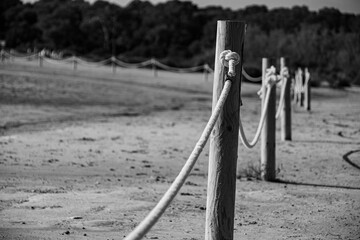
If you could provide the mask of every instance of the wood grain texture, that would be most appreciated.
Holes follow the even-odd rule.
[[[281,114],[281,140],[284,141],[288,140],[292,140],[291,118],[291,82],[289,77],[285,83],[285,90],[284,103],[283,108]],[[280,60],[280,64],[281,70],[286,66],[285,58],[282,57]]]
[[[208,183],[205,239],[210,240],[233,239],[234,221],[235,193],[237,157],[238,145],[240,102],[242,55],[244,41],[245,27],[245,23],[238,21],[218,21],[217,30],[217,35],[213,95],[213,108],[215,106],[224,84],[225,80],[227,79],[226,74],[227,68],[223,67],[219,58],[221,53],[225,50],[230,50],[238,53],[241,57],[240,63],[236,67],[236,75],[232,80],[233,84],[228,97],[210,138],[210,149],[209,164]]]
[[[270,181],[275,180],[276,176],[275,150],[276,124],[276,117],[275,119],[276,111],[276,86],[273,86],[270,91],[268,111],[266,117],[261,136],[261,175],[262,179],[266,181]],[[262,108],[264,107],[264,103],[266,90],[265,85],[267,84],[264,80],[265,72],[268,67],[268,60],[263,58],[263,67],[262,65],[263,73],[263,89]]]

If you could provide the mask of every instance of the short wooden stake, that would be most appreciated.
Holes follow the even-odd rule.
[[[261,138],[261,176],[263,180],[267,181],[271,181],[275,180],[276,176],[275,150],[276,124],[276,86],[271,87],[269,99],[269,104],[265,121],[262,131]],[[262,63],[262,74],[263,78],[262,81],[263,86],[262,99],[262,108],[264,107],[265,101],[266,90],[269,91],[266,87],[265,74],[268,67],[268,59],[263,58]]]
[[[41,51],[39,54],[39,66],[42,67],[43,67],[43,55]]]
[[[208,183],[205,240],[221,240],[225,239],[229,240],[233,240],[236,178],[239,126],[240,100],[242,59],[242,55],[245,31],[245,23],[238,21],[217,21],[217,33],[215,67],[213,89],[213,108],[217,102],[225,81],[226,80],[227,68],[223,66],[219,58],[221,53],[225,50],[230,50],[238,53],[241,57],[239,64],[235,66],[236,75],[232,80],[232,86],[228,97],[210,137],[210,151],[209,162]]]
[[[113,55],[111,58],[112,69],[112,73],[115,74],[116,74],[116,67],[115,58]]]
[[[289,78],[287,78],[283,83],[285,88],[284,103],[281,114],[281,140],[283,141],[288,140],[292,140],[291,131],[291,82]],[[280,64],[281,70],[286,67],[285,58],[281,57],[283,58],[280,58]]]
[[[73,56],[73,69],[74,71],[77,70],[77,61],[76,56]]]
[[[204,69],[203,73],[204,77],[204,81],[207,82],[208,80],[209,69],[208,71],[209,67],[208,64],[204,64]]]
[[[312,110],[311,109],[311,86],[310,82],[311,78],[310,79],[310,74],[307,68],[305,70],[305,77],[304,94],[304,108],[308,111]]]
[[[299,88],[298,97],[298,106],[303,107],[304,101],[304,85],[303,72],[299,67],[298,74],[298,84]]]
[[[158,76],[157,71],[155,60],[155,59],[152,58],[151,60],[153,73],[155,78],[156,77]]]
[[[3,49],[2,49],[0,53],[1,57],[1,62],[5,62],[5,53]]]

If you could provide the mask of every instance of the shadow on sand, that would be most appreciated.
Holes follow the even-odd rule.
[[[344,189],[355,190],[360,190],[360,187],[343,186],[333,185],[320,184],[312,183],[306,183],[291,181],[284,180],[278,179],[277,179],[272,182],[279,183],[292,185],[305,186],[315,187],[330,188]]]
[[[343,155],[343,159],[349,164],[354,167],[360,170],[360,166],[356,164],[349,159],[349,155],[354,154],[352,153],[360,152],[360,148],[359,150],[356,150],[350,151]]]

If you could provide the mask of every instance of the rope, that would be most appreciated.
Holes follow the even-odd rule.
[[[196,72],[200,70],[204,69],[204,66],[199,66],[187,68],[177,68],[168,66],[154,59],[153,60],[153,64],[156,65],[156,66],[168,71],[175,72],[185,73]]]
[[[268,91],[266,91],[266,94],[264,103],[264,107],[262,110],[259,124],[257,128],[257,130],[253,139],[251,142],[248,141],[245,135],[245,134],[241,120],[241,118],[240,117],[239,126],[239,130],[240,134],[239,135],[242,142],[246,148],[250,149],[254,147],[258,141],[260,136],[261,130],[263,127],[265,120],[265,116],[266,116],[269,103],[270,95],[270,91],[272,87],[272,85],[268,85]]]
[[[151,211],[141,223],[123,240],[138,240],[142,238],[151,228],[158,220],[174,198],[184,183],[190,172],[192,168],[196,162],[206,143],[216,122],[222,108],[229,93],[231,86],[231,81],[227,80],[224,85],[223,89],[217,103],[211,116],[200,138],[196,144],[191,154],[185,164],[176,178],[170,187],[155,207]]]
[[[246,72],[244,68],[242,68],[242,73],[249,81],[254,82],[260,82],[262,80],[262,76],[256,77],[256,78],[251,76]]]
[[[288,70],[285,68],[281,70],[281,76],[277,76],[275,73],[276,69],[272,66],[266,70],[264,81],[264,85],[269,89],[266,92],[265,99],[258,126],[254,138],[250,143],[246,138],[242,123],[240,117],[239,126],[239,135],[242,142],[246,148],[250,149],[254,147],[258,141],[265,121],[265,117],[267,113],[269,103],[270,95],[270,91],[272,87],[278,83],[283,79],[281,94],[280,100],[278,108],[276,115],[276,120],[280,114],[283,107],[285,97],[285,87],[288,75]],[[261,88],[258,92],[261,98],[265,88]]]
[[[222,64],[223,65],[228,68],[228,76],[233,77],[236,75],[235,68],[236,65],[240,62],[240,58],[239,54],[230,50],[224,50],[220,55],[220,60]]]

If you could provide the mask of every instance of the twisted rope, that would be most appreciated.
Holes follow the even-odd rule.
[[[220,55],[220,60],[223,66],[227,67],[228,69],[228,76],[233,77],[236,75],[235,68],[236,65],[240,62],[240,58],[239,54],[230,50],[224,50]]]
[[[217,103],[209,120],[200,138],[196,144],[191,154],[185,164],[176,178],[170,187],[158,203],[145,218],[124,240],[138,240],[142,238],[151,228],[158,220],[174,198],[184,183],[190,172],[196,162],[206,143],[217,120],[219,116],[226,99],[228,97],[231,86],[231,81],[227,80],[224,85],[223,89]]]
[[[241,119],[241,117],[240,116],[239,126],[239,130],[240,134],[239,135],[241,140],[243,144],[246,148],[250,149],[254,147],[258,141],[260,136],[261,130],[263,127],[265,120],[265,116],[266,116],[269,103],[270,95],[270,91],[272,87],[273,86],[269,84],[268,86],[267,84],[268,89],[266,92],[265,100],[264,103],[264,107],[262,110],[260,119],[259,124],[257,128],[257,130],[253,139],[251,142],[248,141],[244,131]]]
[[[289,74],[288,69],[289,68],[285,67],[281,69],[280,77],[281,89],[280,99],[278,108],[276,112],[275,119],[277,119],[279,118],[284,105],[285,98],[286,86],[288,80]]]

